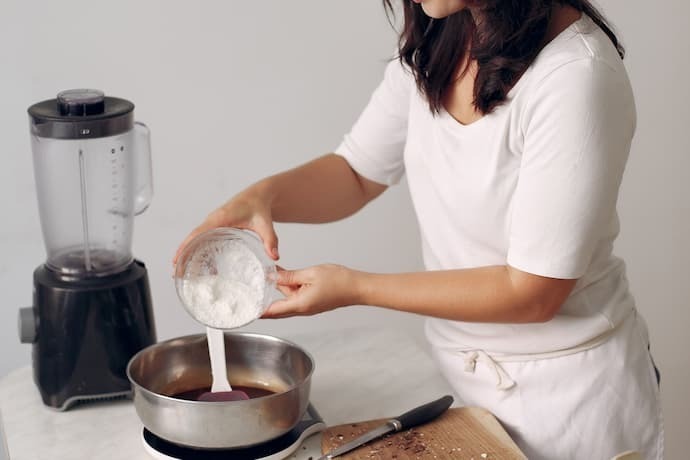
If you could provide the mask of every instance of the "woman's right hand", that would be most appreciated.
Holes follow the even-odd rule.
[[[226,203],[208,215],[206,219],[189,234],[178,248],[173,260],[173,266],[177,263],[178,258],[184,248],[194,237],[203,232],[220,227],[232,227],[251,230],[257,233],[262,240],[267,254],[274,260],[279,260],[278,239],[273,224],[270,205],[267,200],[260,197],[249,189],[234,197]]]

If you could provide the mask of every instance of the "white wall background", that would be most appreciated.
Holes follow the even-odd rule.
[[[121,0],[117,2],[70,1],[50,2],[0,0],[0,149],[2,153],[0,171],[0,288],[5,306],[0,311],[0,376],[30,362],[30,347],[19,344],[16,329],[17,308],[31,304],[32,270],[45,259],[39,223],[25,108],[66,88],[94,87],[135,102],[137,118],[148,123],[153,133],[155,198],[150,209],[136,221],[134,254],[148,264],[160,340],[202,330],[180,308],[171,279],[171,258],[180,240],[215,207],[256,179],[296,165],[334,148],[360,111],[378,81],[396,40],[377,0],[353,0],[330,2],[314,0],[217,1],[191,2]],[[636,95],[639,115],[638,130],[620,198],[622,230],[616,250],[627,260],[632,288],[650,327],[654,355],[663,374],[662,390],[667,432],[667,458],[682,458],[687,430],[685,418],[690,411],[690,333],[690,253],[689,150],[686,132],[690,119],[688,83],[690,36],[686,22],[690,7],[684,0],[663,1],[663,7],[620,0],[601,0],[602,7],[614,22],[628,49],[627,64]],[[420,269],[417,228],[404,185],[391,190],[358,215],[343,222],[321,226],[278,226],[283,264],[291,268],[331,261],[373,271]],[[419,317],[358,307],[314,317],[254,323],[250,329],[279,335],[301,330],[324,330],[374,322],[408,328],[419,335]]]

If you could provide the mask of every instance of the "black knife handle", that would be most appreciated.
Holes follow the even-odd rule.
[[[401,415],[395,419],[399,422],[400,426],[396,431],[400,431],[406,429],[431,421],[447,410],[453,402],[454,398],[448,394],[438,399],[415,408]]]

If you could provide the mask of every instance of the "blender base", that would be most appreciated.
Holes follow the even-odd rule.
[[[34,331],[26,331],[29,325],[22,325],[24,337],[32,337],[34,379],[45,405],[61,411],[80,403],[131,395],[131,386],[126,374],[126,367],[131,357],[140,350],[156,342],[155,328],[147,272],[143,263],[135,260],[124,270],[117,274],[103,277],[71,278],[52,271],[44,265],[34,271],[34,303],[30,310]]]

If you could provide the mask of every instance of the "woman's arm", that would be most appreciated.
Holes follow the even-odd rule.
[[[509,266],[492,266],[468,269],[396,274],[375,274],[356,271],[337,265],[321,265],[301,270],[279,272],[278,283],[286,298],[274,303],[264,316],[270,318],[313,314],[348,305],[371,305],[429,316],[461,321],[514,323],[543,322],[551,320],[576,284],[576,280],[549,278],[526,273]]]
[[[278,259],[278,241],[273,225],[273,221],[286,222],[319,223],[335,221],[347,217],[360,209],[367,203],[382,193],[387,187],[362,177],[353,170],[345,159],[335,154],[328,154],[298,167],[262,180],[244,190],[214,211],[197,227],[188,235],[179,247],[173,261],[175,264],[181,251],[196,235],[211,229],[225,226],[254,230],[262,238],[267,254],[274,259]]]
[[[291,170],[266,178],[247,188],[210,214],[205,221],[191,232],[179,247],[173,261],[175,263],[179,254],[192,238],[204,231],[223,226],[229,226],[254,230],[262,238],[266,252],[274,259],[278,259],[278,242],[273,225],[273,221],[310,223],[329,222],[344,218],[354,213],[383,192],[388,186],[397,182],[404,172],[403,153],[407,132],[407,117],[410,97],[414,88],[414,82],[397,59],[390,62],[386,68],[384,79],[373,93],[370,101],[351,130],[337,149],[339,155],[329,154]]]
[[[269,203],[274,221],[281,222],[322,223],[335,221],[350,216],[384,191],[387,187],[364,178],[355,172],[343,157],[333,154],[328,154],[307,163],[301,166],[262,180],[250,189]]]

